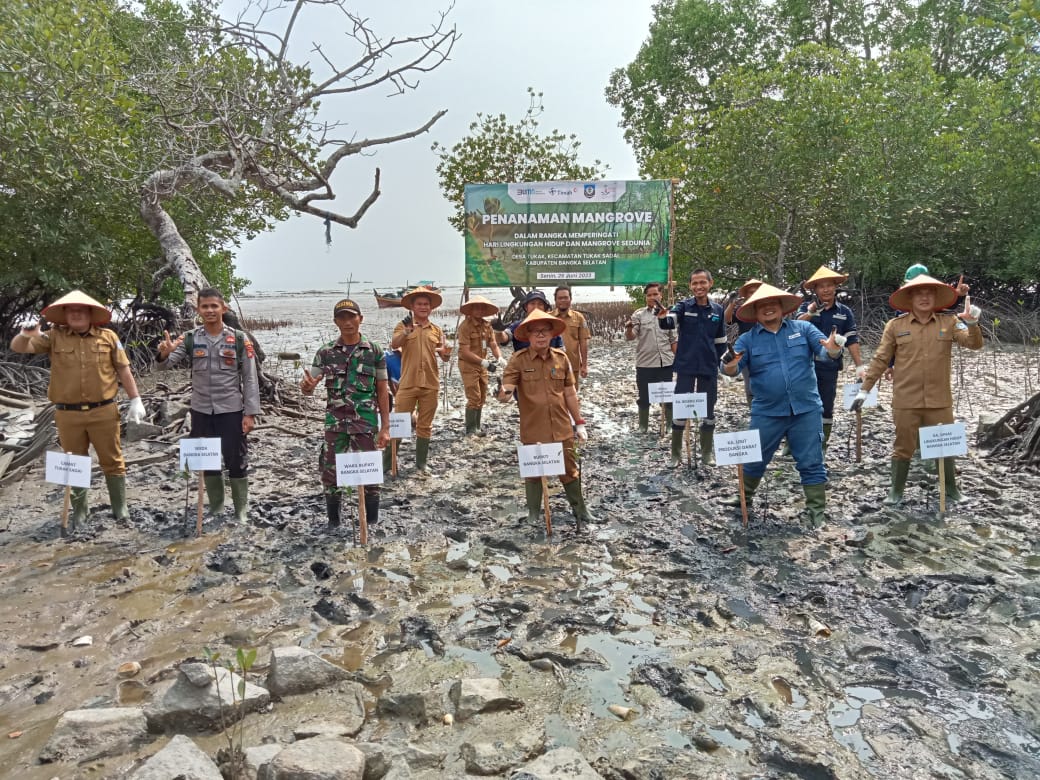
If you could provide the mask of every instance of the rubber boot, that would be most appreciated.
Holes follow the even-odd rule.
[[[470,436],[476,434],[476,425],[475,418],[477,410],[466,408],[465,411],[465,435]]]
[[[105,479],[108,491],[113,517],[117,520],[128,520],[129,514],[126,499],[126,484],[124,475],[106,475]]]
[[[827,448],[829,440],[831,436],[833,424],[831,423],[823,423],[823,448],[825,452]]]
[[[380,494],[366,491],[364,500],[366,515],[366,522],[368,526],[372,526],[378,523],[379,518],[380,498]]]
[[[326,510],[327,518],[329,527],[336,527],[340,526],[341,497],[339,492],[325,494]]]
[[[543,486],[541,480],[524,480],[527,511],[527,522],[537,524],[541,522],[542,505],[543,495]]]
[[[483,407],[474,410],[475,427],[474,431],[475,435],[483,437],[485,433],[482,427],[482,415]]]
[[[826,483],[811,485],[804,485],[803,489],[806,499],[806,503],[807,523],[810,528],[819,528],[826,524],[826,516],[825,512],[826,502]]]
[[[220,514],[224,511],[225,495],[225,487],[222,475],[218,474],[216,475],[205,475],[204,478],[205,489],[211,514],[215,516]]]
[[[564,490],[576,521],[583,523],[593,524],[598,522],[597,518],[590,513],[586,506],[582,493],[581,484],[581,480],[579,479],[568,483],[564,484]]]
[[[699,430],[699,442],[701,450],[701,461],[703,465],[715,465],[715,460],[713,448],[713,443],[714,427],[701,427]]]
[[[891,462],[891,485],[889,495],[884,499],[883,504],[892,507],[897,506],[903,501],[903,492],[905,488],[910,466],[910,461],[893,459]]]
[[[649,415],[650,411],[649,407],[638,407],[638,428],[639,432],[645,434],[648,432],[649,420]]]
[[[71,509],[69,519],[69,526],[70,530],[75,531],[78,526],[84,525],[88,516],[89,490],[85,488],[72,488],[70,492],[70,501]]]
[[[244,524],[248,523],[248,477],[242,477],[240,478],[231,478],[230,483],[235,515],[235,519],[240,523]]]
[[[389,442],[382,452],[383,475],[385,481],[393,478],[391,474],[392,466],[392,446]]]
[[[750,507],[756,490],[762,478],[744,476],[744,490],[746,505]],[[740,507],[740,501],[739,492],[731,498],[720,499],[720,503],[727,506]]]
[[[418,474],[425,475],[429,474],[427,463],[431,440],[428,438],[417,437],[416,441],[415,454],[416,470]]]
[[[670,459],[668,465],[671,469],[682,465],[683,429],[673,427],[671,434],[671,450]]]
[[[664,404],[666,426],[671,427],[673,422],[673,408],[671,403],[666,403],[668,404]]]
[[[956,502],[960,501],[964,498],[957,487],[956,478],[955,458],[949,457],[945,457],[943,465],[945,480],[945,492],[947,502]]]

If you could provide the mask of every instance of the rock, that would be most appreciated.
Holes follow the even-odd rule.
[[[341,721],[319,720],[314,720],[296,727],[293,731],[293,735],[296,740],[303,740],[318,737],[336,738],[341,737],[355,737],[363,725],[363,720],[358,724],[349,724]]]
[[[117,676],[124,678],[128,678],[136,676],[141,670],[141,664],[135,660],[121,664],[117,669]]]
[[[275,648],[272,653],[267,681],[268,690],[274,695],[281,696],[309,692],[349,678],[349,673],[344,669],[328,662],[313,653],[300,647],[290,646]]]
[[[258,776],[261,767],[269,762],[283,750],[285,746],[275,743],[249,747],[244,749],[244,768],[247,778],[254,778]]]
[[[288,745],[269,761],[261,766],[256,780],[364,780],[365,755],[356,747],[341,740],[322,738],[315,738]]]
[[[149,729],[154,732],[168,730],[179,732],[218,730],[222,728],[222,710],[224,724],[235,722],[249,712],[260,710],[270,703],[270,694],[261,687],[245,682],[244,695],[239,695],[238,688],[241,678],[228,670],[218,667],[215,680],[210,668],[203,664],[182,664],[177,678],[156,694],[145,710]],[[209,683],[204,687],[197,684],[200,679],[200,668],[210,674]]]
[[[179,670],[180,674],[192,685],[196,687],[205,688],[209,686],[213,679],[213,671],[211,667],[202,663],[185,663],[180,665]]]
[[[456,717],[461,721],[479,713],[500,711],[506,709],[520,709],[524,702],[506,696],[501,681],[497,678],[470,678],[455,682],[450,691],[450,697],[456,709]]]
[[[144,713],[139,708],[74,709],[64,713],[58,721],[54,731],[38,757],[42,764],[56,761],[79,762],[126,753],[148,740],[147,724]]]
[[[491,775],[502,774],[510,769],[538,755],[544,748],[542,734],[531,731],[519,734],[514,740],[489,742],[465,742],[460,747],[460,753],[467,773],[478,775]]]
[[[223,780],[218,766],[189,738],[179,734],[174,736],[164,748],[154,755],[142,766],[130,775],[130,780]]]
[[[139,422],[127,421],[122,427],[127,442],[133,442],[155,437],[159,436],[163,432],[160,426],[144,422]]]
[[[445,564],[449,569],[462,571],[474,571],[479,568],[480,564],[484,557],[484,548],[479,545],[472,547],[466,541],[450,545],[445,555]]]
[[[365,767],[363,780],[379,780],[387,774],[391,766],[391,756],[384,744],[380,743],[365,742],[355,744],[365,755]]]
[[[72,641],[71,644],[72,647],[82,647],[91,646],[93,642],[92,636],[88,635],[84,635],[77,638]]]
[[[164,426],[185,418],[188,414],[190,410],[190,406],[171,400],[164,400],[159,404],[158,411],[158,422]]]
[[[428,770],[440,768],[446,758],[446,753],[440,752],[434,752],[409,743],[400,755],[407,763],[410,768],[420,770]]]
[[[563,747],[551,751],[537,758],[508,775],[509,780],[602,780],[602,775],[596,772],[583,756],[572,748]]]
[[[425,725],[429,719],[429,713],[437,710],[428,705],[427,696],[421,693],[404,693],[392,695],[388,694],[380,697],[377,702],[376,708],[377,714],[381,717],[403,719],[412,721],[418,725]]]
[[[844,541],[846,546],[858,548],[863,548],[869,545],[873,540],[873,532],[867,528],[862,526],[853,526],[846,531]]]

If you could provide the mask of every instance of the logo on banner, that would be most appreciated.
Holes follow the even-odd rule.
[[[592,183],[584,185],[584,194],[586,198],[594,198],[596,190],[596,185]]]

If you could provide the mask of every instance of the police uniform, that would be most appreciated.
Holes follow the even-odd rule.
[[[649,383],[673,382],[674,346],[679,336],[676,329],[662,330],[658,322],[658,317],[651,308],[644,307],[631,314],[632,329],[636,342],[635,360],[637,388],[637,406],[641,409],[648,409],[650,405],[648,387]],[[671,404],[665,405],[670,415]]]

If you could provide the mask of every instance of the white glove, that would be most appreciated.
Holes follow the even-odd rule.
[[[973,325],[977,324],[981,316],[981,308],[973,304],[970,306],[969,317],[963,320],[967,325]]]
[[[847,342],[847,338],[844,334],[834,333],[834,341],[838,347],[844,348]]]
[[[134,423],[139,423],[143,422],[146,416],[146,411],[143,402],[139,396],[131,399],[127,413],[127,421]]]
[[[864,363],[856,367],[856,377],[859,382],[862,382],[865,378],[867,370],[867,367]]]
[[[850,410],[853,411],[857,411],[862,408],[863,404],[867,398],[868,392],[860,389],[851,405]]]
[[[588,441],[588,436],[585,424],[577,424],[575,427],[575,432],[577,437],[580,442],[584,443]]]
[[[489,368],[491,361],[487,359],[483,359],[480,361],[480,365],[485,369]]]

